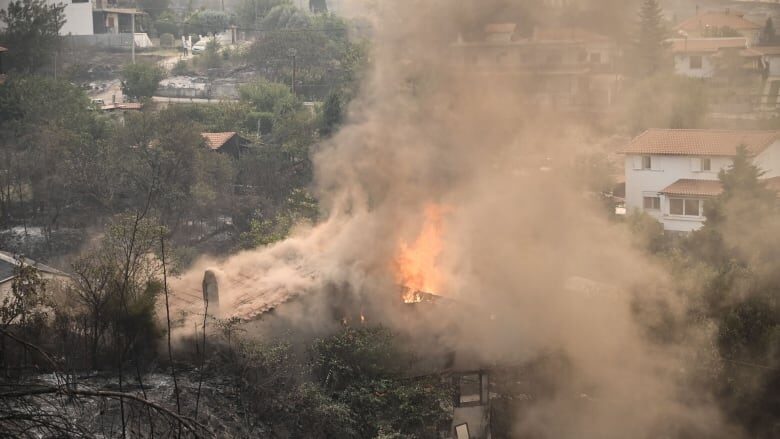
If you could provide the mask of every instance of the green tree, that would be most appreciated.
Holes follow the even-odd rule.
[[[282,3],[271,8],[263,18],[261,27],[265,30],[296,29],[306,28],[310,25],[311,21],[308,15],[291,4],[287,3]]]
[[[191,15],[187,20],[188,27],[191,33],[195,33],[201,35],[208,35],[218,33],[224,31],[230,23],[230,18],[224,11],[209,10],[207,9],[198,11]]]
[[[268,13],[273,7],[284,4],[289,4],[289,0],[242,0],[237,9],[237,20],[240,25],[246,27],[256,27],[260,22]]]
[[[220,50],[221,46],[219,42],[215,38],[208,41],[202,57],[196,58],[202,66],[208,69],[217,68],[222,64],[222,58],[220,54]]]
[[[767,188],[760,178],[765,173],[752,162],[753,154],[744,146],[739,146],[736,154],[730,167],[719,171],[718,177],[723,187],[723,192],[717,197],[705,204],[706,228],[717,228],[725,226],[726,220],[732,226],[743,225],[747,227],[754,226],[757,218],[764,217],[775,209],[776,194]],[[740,208],[733,208],[737,203]]]
[[[401,437],[437,438],[436,426],[448,421],[452,395],[450,387],[442,384],[441,378],[434,375],[418,379],[404,377],[403,370],[410,360],[410,353],[400,348],[398,340],[389,330],[379,327],[348,328],[328,338],[317,340],[313,346],[313,371],[321,386],[332,392],[336,400],[347,405],[356,417],[359,437],[376,437],[380,434]]]
[[[664,70],[667,60],[666,47],[665,43],[667,32],[663,19],[662,10],[657,0],[642,0],[639,13],[639,28],[632,48],[633,52],[635,74],[639,76],[653,75]]]
[[[167,12],[171,0],[140,0],[138,4],[142,10],[146,12],[154,19],[158,17],[165,12]]]
[[[300,103],[287,86],[283,84],[271,82],[262,78],[253,82],[242,85],[239,89],[240,99],[252,107],[251,118],[258,121],[261,133],[266,134],[270,133],[277,122],[294,113],[300,108]]]
[[[48,65],[53,61],[54,53],[58,50],[60,39],[59,32],[65,21],[64,12],[65,4],[50,4],[44,0],[21,0],[10,2],[6,9],[0,10],[0,20],[4,25],[5,30],[0,33],[0,38],[11,50],[6,54],[11,68],[26,73],[35,72]]]
[[[49,304],[45,279],[41,277],[40,273],[34,266],[25,263],[23,256],[13,271],[14,278],[11,283],[10,294],[6,294],[0,305],[0,329],[6,330],[11,324],[24,326],[31,322],[39,320],[47,315],[43,306]]]
[[[622,96],[623,104],[626,108],[622,113],[626,126],[633,135],[649,128],[674,128],[679,129],[700,128],[707,113],[709,100],[708,89],[701,81],[691,78],[680,77],[671,75],[659,75],[635,80]]]
[[[342,121],[343,114],[341,98],[338,93],[331,93],[323,104],[322,117],[322,124],[321,133],[326,136],[332,134],[338,127]]]
[[[123,93],[127,96],[134,99],[148,98],[154,95],[159,85],[159,83],[165,76],[165,72],[163,68],[153,64],[138,63],[125,65],[121,73],[121,85]]]

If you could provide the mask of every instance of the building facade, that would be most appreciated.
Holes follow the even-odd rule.
[[[65,5],[64,12],[65,22],[60,30],[60,35],[93,35],[92,14],[92,3],[88,0],[47,0],[47,4],[53,5],[56,4],[61,4]],[[6,10],[12,0],[0,0],[0,10]],[[4,25],[0,23],[0,30]]]
[[[576,28],[536,28],[530,37],[520,36],[514,23],[497,23],[486,25],[480,36],[464,39],[462,35],[451,47],[454,71],[473,81],[491,81],[500,80],[526,91],[529,99],[542,108],[549,107],[568,109],[582,108],[603,109],[612,103],[620,81],[615,69],[617,54],[616,44],[606,37],[587,30]]]
[[[765,171],[763,178],[772,178],[780,175],[780,131],[695,130],[650,129],[634,138],[628,146],[621,151],[625,156],[625,205],[628,213],[642,211],[662,222],[665,230],[679,232],[688,232],[699,229],[706,219],[704,215],[704,201],[721,193],[722,189],[718,177],[718,171],[729,168],[740,144],[745,146],[753,156],[754,164]]]

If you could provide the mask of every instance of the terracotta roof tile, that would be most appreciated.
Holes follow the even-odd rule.
[[[632,140],[621,152],[625,154],[691,155],[728,156],[735,156],[738,146],[743,145],[752,153],[758,154],[774,142],[780,139],[780,131],[724,130],[653,129],[649,129]]]
[[[201,133],[205,140],[208,147],[213,150],[218,150],[238,133],[234,132],[219,132],[217,133]]]
[[[680,179],[658,192],[668,195],[685,196],[706,196],[711,197],[719,195],[723,191],[721,182],[718,180],[706,180],[684,179]]]
[[[723,48],[747,48],[747,38],[736,37],[734,38],[704,38],[672,39],[668,40],[671,44],[671,51],[674,53],[689,53],[716,52]]]
[[[685,20],[678,25],[677,29],[688,31],[700,31],[707,27],[716,28],[728,27],[737,30],[754,30],[761,29],[761,25],[745,19],[741,13],[735,12],[727,12],[706,12]]]

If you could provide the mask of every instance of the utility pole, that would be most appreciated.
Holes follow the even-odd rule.
[[[132,64],[135,64],[135,41],[134,37],[135,31],[135,10],[131,15],[131,56]]]
[[[295,97],[296,95],[296,84],[295,86],[296,78],[296,63],[297,51],[294,47],[289,50],[289,54],[292,58],[292,74],[291,87],[292,93]]]

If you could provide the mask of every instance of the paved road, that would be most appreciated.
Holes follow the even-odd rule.
[[[107,85],[104,89],[97,91],[92,91],[88,92],[88,96],[92,99],[102,99],[105,104],[120,103],[125,103],[124,96],[121,89],[121,84],[119,79],[102,82]],[[158,61],[158,65],[166,69],[166,71],[170,71],[180,59],[192,59],[191,53],[188,57],[184,58],[179,55],[168,57]]]

